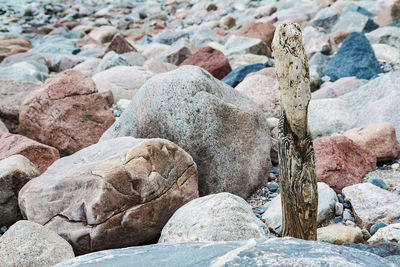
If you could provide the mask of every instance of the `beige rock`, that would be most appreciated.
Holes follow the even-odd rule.
[[[181,206],[191,200],[198,197],[198,189],[196,165],[189,154],[171,142],[163,139],[139,140],[132,138],[119,138],[95,144],[67,158],[63,158],[45,173],[27,183],[19,193],[19,203],[23,216],[29,220],[42,224],[55,231],[71,243],[76,253],[81,254],[99,250],[144,244],[158,237],[164,225],[176,210]],[[126,143],[131,144],[128,149]]]
[[[266,68],[256,72],[252,73],[246,76],[244,80],[235,87],[235,89],[244,94],[257,103],[261,110],[265,112],[268,117],[272,117],[279,118],[280,114],[280,108],[279,95],[278,84],[276,80],[276,75],[275,68]]]
[[[97,41],[103,43],[110,42],[114,36],[117,32],[117,30],[115,27],[111,26],[102,26],[100,27],[95,29],[90,32],[89,36],[96,40]]]
[[[394,62],[398,60],[400,56],[400,50],[392,46],[384,44],[372,44],[372,47],[376,56],[378,60],[389,62]]]
[[[168,50],[171,46],[169,45],[158,43],[152,43],[150,44],[141,46],[137,45],[136,47],[140,53],[144,56],[149,59],[154,59],[158,57],[159,55]]]
[[[346,187],[342,191],[346,199],[350,201],[357,224],[361,227],[369,230],[372,225],[378,222],[390,223],[394,220],[398,220],[400,217],[399,202],[400,204],[400,195],[380,188],[370,183],[365,183],[361,184],[358,184]]]
[[[177,69],[177,67],[176,65],[165,62],[159,61],[153,59],[149,59],[148,61],[147,59],[143,65],[143,68],[148,71],[150,71],[157,74],[171,71]]]
[[[371,244],[382,242],[400,242],[400,223],[393,223],[395,224],[390,224],[385,227],[378,229],[378,230],[369,240],[368,238],[368,243],[373,243]]]
[[[220,25],[224,27],[229,28],[229,29],[236,25],[236,19],[229,15],[228,15],[224,16],[224,17],[220,19]]]
[[[44,267],[51,266],[69,259],[74,258],[74,253],[70,244],[61,237],[51,230],[36,223],[29,221],[21,220],[11,226],[8,230],[0,239],[0,266],[9,267],[17,266],[20,267],[26,267],[39,266]]]
[[[347,131],[342,134],[347,137],[365,149],[371,152],[377,159],[377,161],[381,161],[390,160],[396,158],[399,152],[396,136],[396,131],[394,125],[390,123],[385,122],[383,123],[378,123],[369,125],[364,127],[354,128]]]
[[[327,242],[333,244],[340,245],[344,243],[359,243],[363,242],[363,235],[361,229],[349,226],[345,226],[340,224],[331,224],[331,225],[317,229],[317,241]]]
[[[21,218],[18,205],[18,192],[29,180],[40,175],[40,174],[36,167],[28,159],[21,155],[14,155],[0,161],[0,225],[10,226]]]

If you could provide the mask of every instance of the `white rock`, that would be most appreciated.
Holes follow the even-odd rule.
[[[253,238],[268,237],[269,233],[268,229],[254,214],[251,208],[244,199],[229,193],[218,193],[195,199],[186,204],[177,210],[164,227],[161,233],[159,243],[171,243],[191,241],[222,241],[245,240]]]
[[[378,230],[368,241],[370,243],[389,242],[400,242],[400,223],[395,223],[379,229]]]
[[[389,45],[383,44],[372,44],[372,47],[376,56],[378,60],[389,62],[394,62],[398,60],[400,55],[400,53],[399,49],[396,48]]]
[[[344,243],[359,243],[363,242],[363,235],[360,229],[355,227],[340,225],[342,224],[331,224],[331,225],[317,229],[317,241],[327,242],[330,243],[340,245]]]
[[[336,202],[335,207],[335,215],[337,216],[341,216],[343,213],[343,208],[344,208],[342,203]]]

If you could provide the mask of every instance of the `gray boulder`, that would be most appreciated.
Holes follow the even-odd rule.
[[[195,199],[186,204],[177,210],[162,230],[159,243],[169,243],[197,241],[226,241],[247,240],[252,238],[269,237],[269,232],[267,226],[258,219],[254,214],[251,208],[245,200],[239,197],[229,193],[218,193]]]
[[[126,267],[134,265],[139,267],[178,266],[288,266],[348,266],[379,267],[384,266],[393,267],[397,265],[374,254],[348,247],[333,245],[328,243],[302,240],[291,238],[277,238],[273,239],[251,239],[247,241],[215,242],[191,242],[175,244],[162,244],[140,247],[135,247],[113,250],[102,251],[85,255],[59,264],[54,267],[80,266],[85,267],[100,267],[113,266]]]
[[[221,192],[229,192],[246,198],[261,185],[266,183],[268,178],[268,172],[271,166],[270,157],[270,134],[267,121],[262,112],[253,101],[215,78],[201,68],[194,66],[184,66],[173,71],[155,76],[146,82],[136,94],[118,121],[104,133],[101,140],[109,139],[120,136],[133,136],[139,138],[149,138],[158,137],[170,140],[177,144],[191,155],[198,166],[200,195],[204,195]]]

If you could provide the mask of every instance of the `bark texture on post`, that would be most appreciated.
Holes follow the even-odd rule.
[[[279,84],[281,108],[281,114],[279,124],[279,173],[281,189],[282,209],[282,225],[283,235],[308,240],[316,240],[317,234],[317,219],[318,197],[314,153],[307,122],[307,110],[311,95],[308,62],[302,43],[302,36],[300,26],[295,23],[279,25],[275,32],[272,47],[274,55],[277,78]]]

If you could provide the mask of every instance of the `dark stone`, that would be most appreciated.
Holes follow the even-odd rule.
[[[343,203],[344,208],[350,209],[351,207],[351,205],[350,204],[345,202],[346,203]]]
[[[372,178],[368,178],[367,182],[368,182],[376,186],[386,190],[388,187],[385,182],[381,179],[380,178],[370,177]]]
[[[344,200],[343,196],[340,194],[337,195],[337,196],[340,203],[343,203],[341,204],[345,203]]]
[[[110,266],[132,266],[133,261],[135,266],[144,266],[148,267],[157,266],[275,266],[396,266],[395,264],[371,253],[367,253],[351,247],[333,245],[328,243],[302,240],[291,238],[275,238],[273,239],[253,239],[244,241],[222,242],[190,242],[174,244],[160,244],[147,246],[108,250],[87,254],[58,264],[57,267],[70,266],[101,267]]]
[[[265,68],[264,64],[260,63],[255,63],[257,64],[241,65],[228,74],[222,81],[234,88],[235,87],[241,82],[242,82],[245,77],[250,73],[258,71]]]
[[[379,25],[375,23],[372,19],[368,19],[368,20],[365,26],[364,27],[363,31],[368,32],[370,32],[380,27],[379,26]]]
[[[338,216],[334,218],[334,222],[337,223],[341,222],[343,220],[342,216]]]
[[[328,63],[323,72],[323,76],[329,76],[332,82],[341,78],[355,76],[359,79],[366,79],[368,80],[377,77],[378,73],[383,73],[379,66],[379,63],[369,42],[363,33],[352,32],[345,40],[337,53]]]
[[[382,222],[379,222],[371,226],[370,230],[370,234],[373,235],[381,228],[383,228],[387,226],[387,224]]]
[[[268,189],[273,192],[274,192],[278,191],[276,190],[279,189],[279,184],[275,182],[271,182],[267,184]]]

